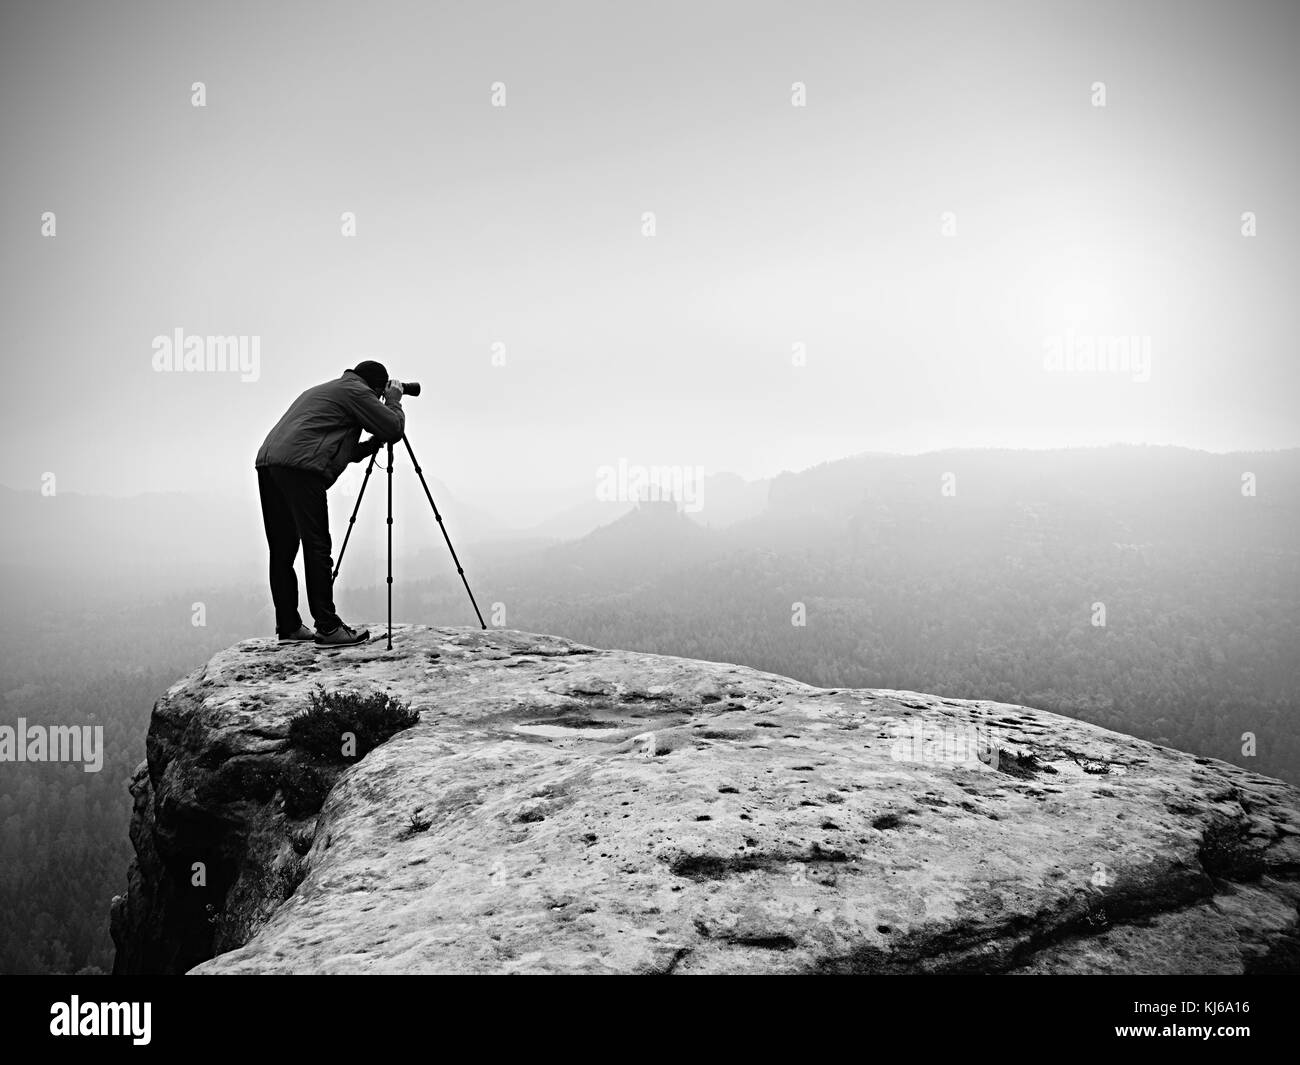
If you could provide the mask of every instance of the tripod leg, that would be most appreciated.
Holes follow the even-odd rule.
[[[331,579],[337,579],[345,551],[359,510],[366,486],[375,463],[376,456],[372,454],[366,469],[361,488],[358,495],[354,509],[349,519],[348,526]]]
[[[392,527],[393,523],[392,510],[392,498],[393,446],[390,442],[387,446],[387,477],[388,481],[387,518],[387,602],[388,611],[387,634],[387,649],[392,650]]]
[[[402,440],[406,447],[420,481],[448,547],[459,575],[460,575],[482,629],[487,629],[457,556],[442,518],[434,501],[417,459],[414,454],[408,439],[404,433]]]

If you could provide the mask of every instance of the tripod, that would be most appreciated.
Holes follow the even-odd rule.
[[[407,437],[403,434],[402,439],[447,545],[482,629],[487,629],[435,502]],[[392,482],[394,445],[390,442],[386,445],[387,457],[387,596],[388,616],[387,649],[392,650],[392,528],[393,524],[392,507]],[[378,452],[376,451],[370,458],[342,546],[331,579],[337,578],[347,546],[368,481],[375,464]]]

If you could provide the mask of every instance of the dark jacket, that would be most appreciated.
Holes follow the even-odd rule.
[[[308,389],[297,398],[267,436],[256,456],[255,467],[280,466],[317,472],[323,475],[327,486],[332,485],[348,464],[365,458],[376,449],[370,440],[361,445],[359,438],[363,427],[382,443],[398,442],[404,434],[404,413],[398,400],[387,406],[379,400],[364,379],[350,369],[340,377]]]

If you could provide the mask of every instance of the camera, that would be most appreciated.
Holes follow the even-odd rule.
[[[421,384],[418,382],[400,382],[403,391],[403,395],[415,397],[419,396],[421,392]]]

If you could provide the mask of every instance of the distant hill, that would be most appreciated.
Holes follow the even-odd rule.
[[[538,539],[564,541],[578,539],[599,527],[617,520],[632,510],[635,504],[631,502],[601,501],[593,499],[572,506],[527,529],[529,535]]]
[[[658,574],[702,562],[716,555],[722,549],[716,534],[695,524],[673,501],[636,503],[630,512],[612,523],[600,527],[579,540],[552,548],[541,557],[524,560],[529,564],[538,563],[558,572],[578,574],[584,581],[598,582],[615,581],[627,587],[655,580]]]
[[[682,508],[688,517],[697,524],[711,528],[723,528],[756,516],[766,508],[769,480],[748,481],[735,474],[723,472],[705,476],[702,480],[698,500],[693,500],[691,508]],[[637,503],[630,501],[605,501],[591,499],[572,506],[529,528],[527,534],[534,537],[565,541],[579,539],[601,526],[610,524],[632,511]]]

